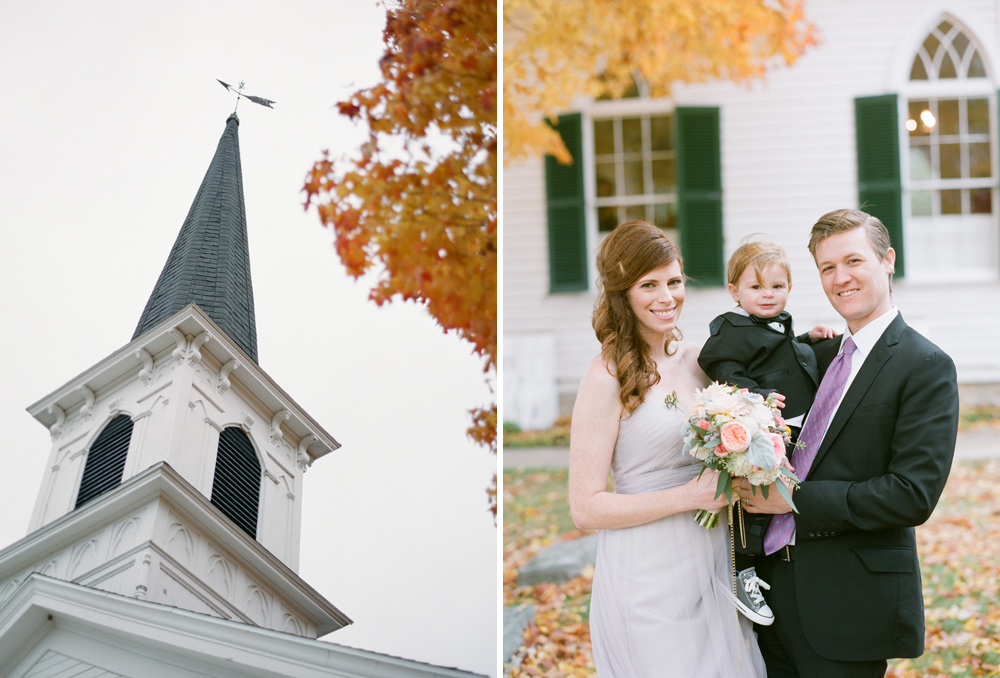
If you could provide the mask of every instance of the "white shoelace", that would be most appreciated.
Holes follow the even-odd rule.
[[[761,586],[767,590],[771,587],[764,581],[755,575],[744,580],[744,589],[751,600],[756,606],[765,602],[759,588]]]

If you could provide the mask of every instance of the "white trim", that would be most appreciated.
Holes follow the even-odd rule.
[[[291,635],[110,593],[32,573],[0,609],[0,675],[8,675],[24,657],[31,657],[33,648],[48,641],[50,646],[65,642],[65,633],[91,638],[99,649],[117,648],[148,653],[149,668],[167,670],[174,666],[186,676],[206,675],[235,678],[239,676],[313,678],[336,676],[343,678],[470,678],[476,674]]]
[[[145,505],[161,496],[167,499],[183,516],[208,535],[287,600],[313,619],[321,636],[353,623],[351,619],[332,604],[269,551],[230,521],[207,499],[165,462],[160,462],[72,512],[38,529],[19,541],[0,551],[0,583],[37,563],[60,547],[113,521],[126,509],[130,510]]]
[[[55,391],[28,407],[28,412],[49,429],[57,419],[49,410],[50,405],[59,405],[65,411],[77,406],[83,400],[78,387],[88,383],[100,400],[103,389],[112,387],[130,374],[137,374],[144,368],[143,362],[137,355],[140,348],[156,358],[165,352],[173,351],[177,343],[174,334],[174,329],[180,329],[182,335],[199,337],[207,331],[213,339],[199,346],[203,361],[209,356],[221,366],[237,357],[245,368],[229,376],[233,386],[240,384],[270,411],[268,417],[284,409],[290,410],[291,416],[283,424],[298,439],[312,433],[316,438],[308,454],[312,461],[340,447],[339,443],[303,410],[196,305],[193,302]]]
[[[973,26],[985,27],[994,24],[993,20],[973,10],[965,9],[957,13],[950,4],[940,3],[924,9],[920,14],[911,17],[909,22],[910,28],[898,41],[894,57],[889,60],[886,76],[886,91],[906,92],[909,98],[909,88],[912,84],[909,77],[914,55],[929,33],[945,18],[961,27],[976,46],[980,50],[986,71],[986,77],[981,80],[991,83],[995,82],[995,64],[1000,63],[998,56],[992,44],[982,41]],[[935,89],[935,93],[946,90]]]

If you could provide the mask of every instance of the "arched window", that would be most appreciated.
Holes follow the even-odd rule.
[[[110,421],[100,433],[88,451],[76,504],[76,508],[116,487],[121,484],[125,463],[133,429],[133,423],[130,417],[123,414]]]
[[[239,527],[252,537],[256,538],[257,519],[261,484],[261,467],[251,442],[247,435],[238,428],[227,428],[221,431],[214,476],[211,503],[217,507]]]
[[[903,120],[908,143],[908,166],[905,170],[904,187],[908,194],[909,224],[907,231],[908,272],[917,279],[938,278],[944,273],[951,279],[971,279],[988,278],[996,275],[996,234],[992,215],[995,206],[997,181],[992,156],[995,94],[982,53],[971,33],[946,16],[925,38],[914,56],[906,89]]]

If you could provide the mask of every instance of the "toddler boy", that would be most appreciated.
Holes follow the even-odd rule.
[[[710,335],[698,358],[699,365],[711,380],[748,389],[765,397],[776,392],[785,422],[791,430],[794,443],[815,394],[819,381],[817,361],[810,343],[836,335],[834,331],[821,325],[798,337],[793,334],[791,315],[784,310],[791,287],[791,270],[787,255],[781,247],[770,243],[752,242],[740,246],[732,255],[727,266],[728,289],[738,308],[715,318],[710,325]],[[738,510],[735,545],[738,586],[737,606],[744,615],[758,624],[769,625],[773,622],[773,614],[760,593],[759,586],[770,587],[757,577],[753,564],[754,556],[762,553],[764,536],[770,517],[764,514],[750,515]]]

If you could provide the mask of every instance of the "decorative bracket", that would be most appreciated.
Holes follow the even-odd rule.
[[[216,381],[216,386],[218,394],[222,394],[231,387],[230,379],[228,378],[231,373],[242,366],[240,362],[236,359],[232,359],[222,367]]]
[[[90,388],[85,385],[82,385],[79,390],[83,394],[85,401],[80,411],[81,421],[85,422],[89,420],[93,412],[96,399],[95,393]]]
[[[248,436],[255,422],[254,417],[247,413],[243,412],[244,417],[240,425],[240,427]]]
[[[270,425],[270,438],[272,443],[276,445],[282,440],[283,434],[280,429],[280,423],[290,418],[291,413],[288,409],[283,409],[275,414]]]
[[[296,459],[299,468],[304,472],[312,463],[312,461],[308,455],[307,450],[308,446],[314,442],[318,441],[318,437],[315,435],[310,433],[302,437],[297,448]]]
[[[172,353],[173,358],[180,364],[184,363],[193,364],[200,361],[201,357],[200,347],[213,338],[211,334],[207,332],[203,332],[196,337],[185,336],[178,328],[174,328],[170,331],[178,345]]]
[[[140,348],[135,352],[135,356],[139,358],[143,363],[143,367],[139,374],[140,377],[144,385],[148,385],[151,381],[153,376],[153,368],[154,362],[152,356],[144,349]]]
[[[58,438],[62,433],[66,419],[65,411],[57,404],[53,404],[48,407],[48,412],[56,416],[56,421],[49,429],[51,438],[54,440]]]

